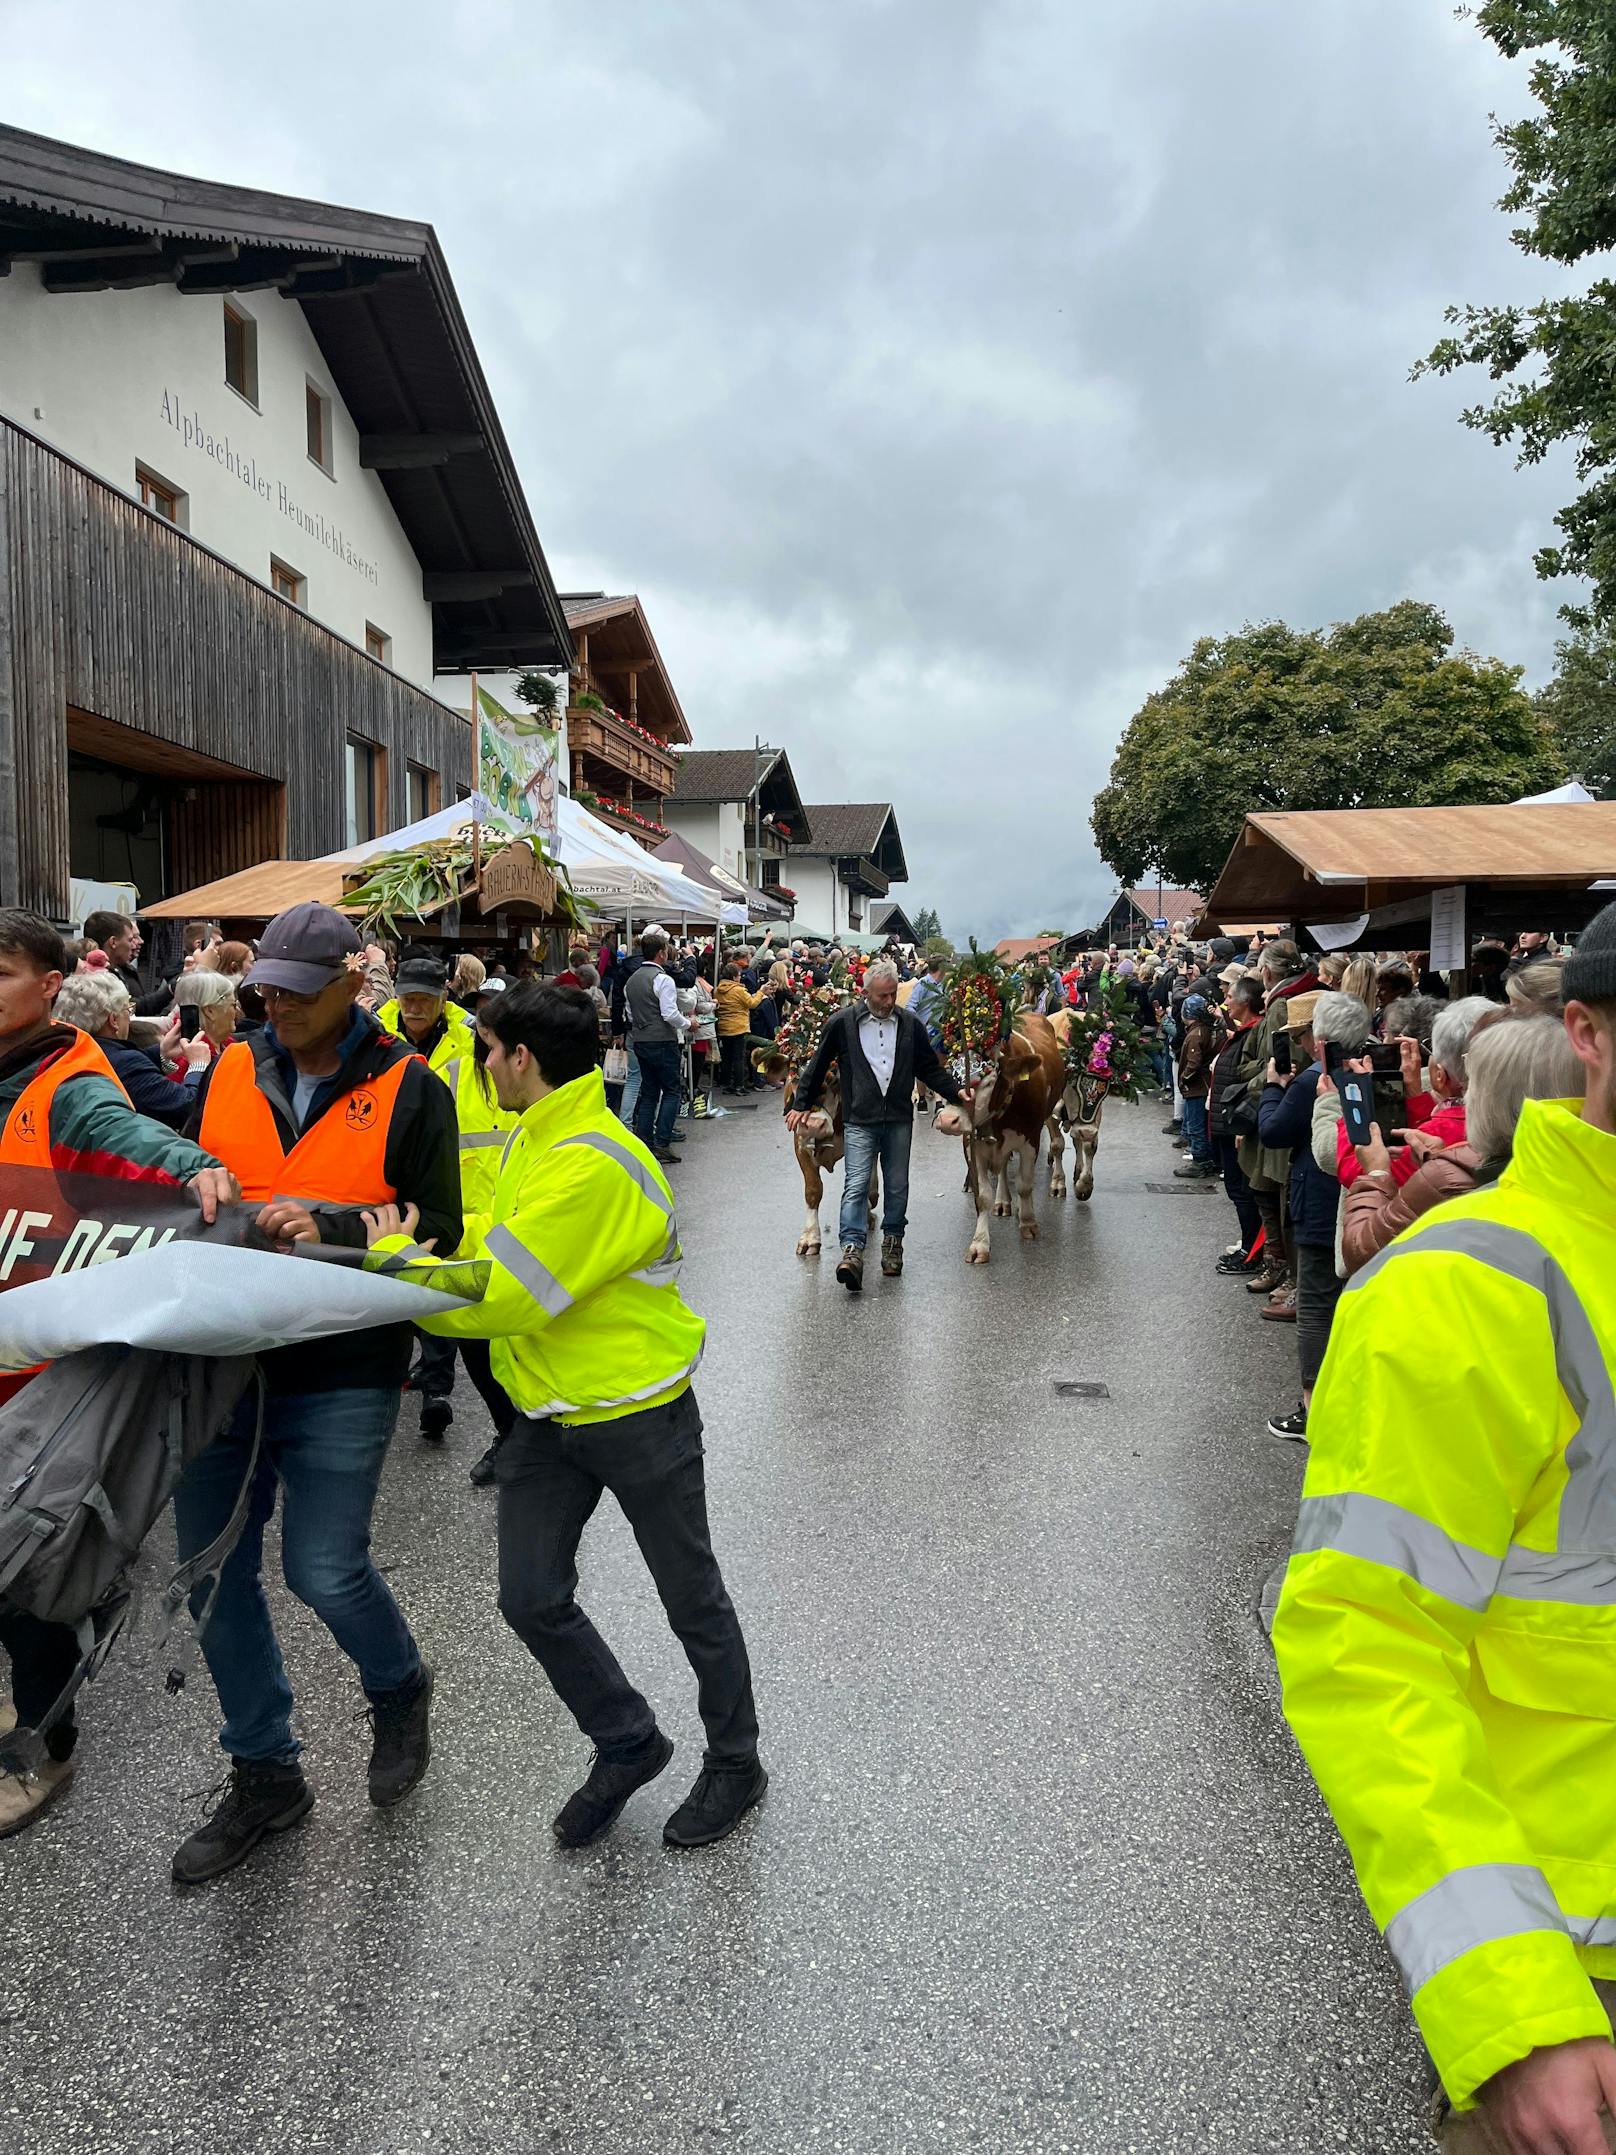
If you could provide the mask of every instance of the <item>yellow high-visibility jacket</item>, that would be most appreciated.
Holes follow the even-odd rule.
[[[520,1120],[518,1112],[498,1107],[491,1079],[478,1069],[471,1038],[461,1042],[461,1051],[437,1071],[455,1098],[463,1213],[469,1221],[491,1211],[503,1150]]]
[[[471,1055],[473,1048],[473,1036],[471,1020],[465,1011],[449,1000],[444,1006],[445,1032],[426,1058],[430,1069],[441,1076],[447,1064],[462,1055]],[[408,1044],[408,1038],[403,1025],[397,998],[377,1010],[377,1021],[383,1030],[393,1034]]]
[[[1469,2108],[1483,2082],[1533,2049],[1610,2032],[1588,1975],[1616,1976],[1616,1190],[1616,1139],[1582,1120],[1577,1103],[1527,1103],[1511,1165],[1497,1185],[1434,1208],[1346,1284],[1308,1422],[1312,1451],[1274,1635],[1288,1718],[1350,1850],[1367,1903],[1402,1971],[1425,2042],[1456,2105]]]
[[[671,1190],[651,1154],[607,1108],[602,1077],[597,1069],[561,1087],[524,1112],[503,1154],[489,1215],[467,1221],[459,1262],[446,1265],[399,1235],[375,1244],[370,1263],[407,1278],[476,1296],[461,1308],[420,1320],[421,1328],[447,1337],[490,1337],[492,1371],[522,1413],[576,1423],[604,1422],[673,1399],[687,1389],[702,1355],[706,1324],[683,1300],[676,1286],[682,1260]]]

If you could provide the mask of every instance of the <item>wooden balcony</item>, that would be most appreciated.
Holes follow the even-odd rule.
[[[572,706],[567,711],[568,750],[575,761],[581,756],[604,768],[597,774],[611,790],[638,790],[660,799],[675,792],[677,761],[669,749],[609,713]]]
[[[598,795],[593,801],[584,803],[590,813],[598,817],[612,827],[622,831],[650,851],[662,844],[669,834],[664,827],[649,829],[619,803]],[[657,821],[647,808],[637,811],[651,822]]]

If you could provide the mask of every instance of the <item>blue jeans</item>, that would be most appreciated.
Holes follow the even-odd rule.
[[[1172,1062],[1170,1052],[1164,1042],[1158,1039],[1144,1043],[1145,1049],[1158,1085],[1164,1094],[1170,1095],[1173,1088]]]
[[[628,1127],[633,1128],[636,1108],[641,1087],[641,1072],[636,1050],[631,1046],[627,1048],[628,1060],[628,1076],[621,1090],[621,1097],[617,1111],[620,1118]]]
[[[371,1518],[388,1444],[399,1412],[400,1393],[389,1387],[268,1396],[263,1439],[242,1534],[223,1568],[213,1612],[202,1634],[202,1648],[225,1716],[220,1743],[233,1758],[255,1762],[295,1760],[300,1749],[291,1729],[292,1694],[261,1581],[264,1530],[283,1488],[282,1561],[287,1587],[322,1619],[357,1669],[372,1702],[415,1683],[423,1663],[397,1603],[369,1556]],[[193,1461],[175,1493],[180,1560],[199,1552],[222,1531],[233,1509],[250,1452],[258,1399],[250,1390],[227,1430]],[[198,1614],[207,1589],[199,1588],[191,1607]]]
[[[676,1042],[646,1042],[636,1050],[640,1069],[640,1086],[632,1126],[635,1134],[657,1154],[668,1150],[681,1102],[681,1058]]]
[[[913,1123],[908,1118],[890,1123],[869,1125],[850,1124],[845,1127],[844,1184],[840,1210],[839,1237],[842,1246],[864,1247],[867,1233],[869,1188],[873,1169],[879,1161],[882,1205],[882,1235],[901,1238],[905,1230]]]
[[[1193,1161],[1206,1161],[1212,1156],[1208,1128],[1207,1102],[1205,1098],[1192,1098],[1185,1096],[1183,1104],[1183,1133]]]

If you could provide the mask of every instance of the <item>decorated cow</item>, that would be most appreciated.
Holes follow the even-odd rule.
[[[1072,1193],[1078,1201],[1087,1201],[1093,1193],[1095,1162],[1105,1101],[1114,1094],[1131,1100],[1137,1098],[1136,1068],[1141,1053],[1138,1032],[1123,990],[1114,986],[1105,994],[1095,996],[1087,1009],[1063,1009],[1049,1021],[1061,1047],[1066,1076],[1050,1122],[1051,1196],[1065,1196],[1064,1138],[1069,1132],[1074,1150]]]

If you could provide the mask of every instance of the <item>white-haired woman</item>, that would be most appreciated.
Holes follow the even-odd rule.
[[[172,1129],[181,1131],[190,1116],[192,1101],[185,1087],[167,1074],[158,1058],[128,1040],[134,1003],[122,981],[107,968],[75,973],[64,981],[53,1008],[55,1023],[75,1026],[96,1040],[136,1110]]]
[[[188,1068],[186,1082],[193,1094],[198,1087],[202,1073],[235,1037],[240,1014],[236,994],[237,982],[228,974],[199,968],[179,977],[175,984],[175,1001],[181,1013],[183,1052]],[[183,1013],[194,1008],[198,1016],[194,1030],[188,1026]]]

